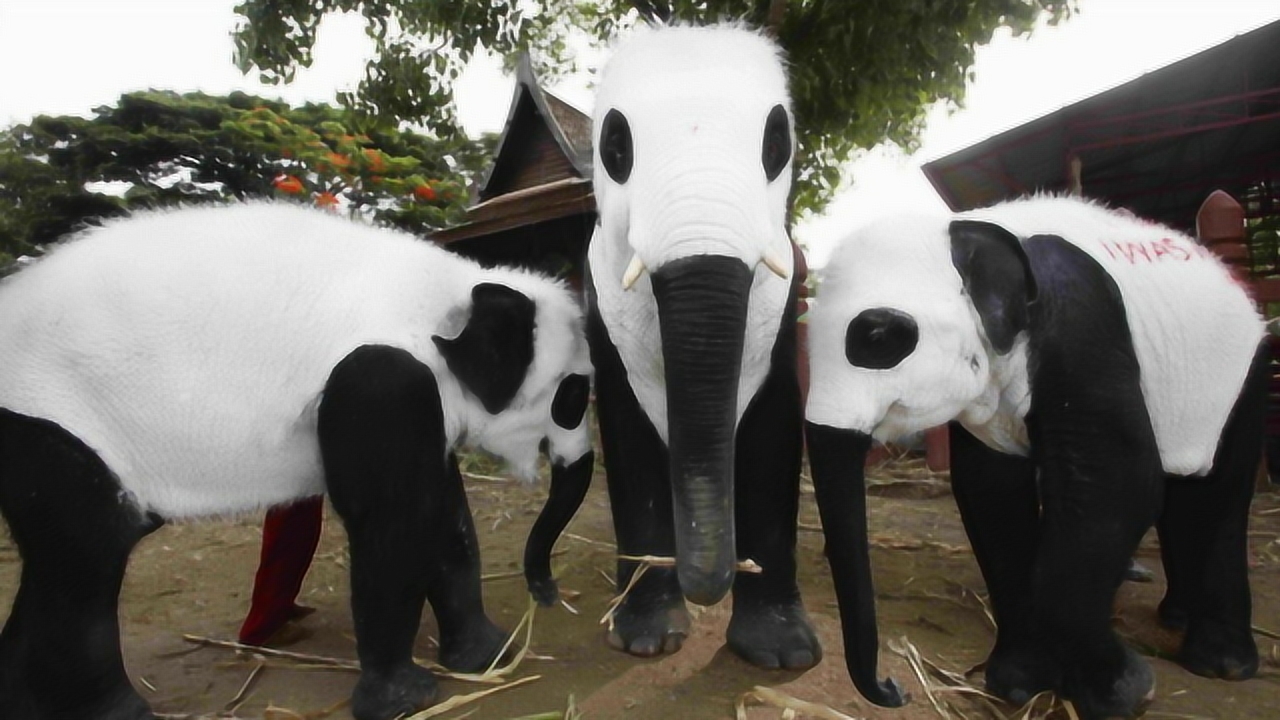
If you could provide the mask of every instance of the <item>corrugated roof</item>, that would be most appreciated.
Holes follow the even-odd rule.
[[[964,211],[1034,191],[1068,191],[1076,180],[1073,161],[1078,161],[1078,181],[1085,196],[1103,199],[1141,215],[1187,229],[1193,225],[1196,209],[1212,189],[1222,189],[1238,197],[1248,187],[1266,179],[1280,179],[1280,24],[1279,20],[924,165],[925,175],[952,209]]]

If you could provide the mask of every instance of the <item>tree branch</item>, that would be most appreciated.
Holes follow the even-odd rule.
[[[668,4],[663,0],[630,0],[630,4],[635,8],[646,21],[652,24],[658,22],[665,24],[669,22],[671,18],[672,12]]]

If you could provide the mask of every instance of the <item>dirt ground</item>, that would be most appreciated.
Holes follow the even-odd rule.
[[[994,634],[982,606],[983,585],[944,479],[923,471],[919,461],[903,457],[878,469],[870,508],[881,639],[881,669],[906,685],[914,701],[899,711],[876,708],[860,700],[845,672],[836,608],[811,491],[802,498],[799,569],[806,605],[826,650],[824,662],[807,672],[763,671],[740,661],[722,646],[731,601],[696,612],[692,635],[677,655],[647,660],[632,658],[607,648],[598,622],[612,593],[612,529],[602,474],[560,544],[555,567],[562,589],[577,591],[577,617],[563,608],[538,610],[531,649],[542,657],[525,659],[514,676],[540,675],[539,679],[449,712],[442,717],[499,720],[528,716],[561,717],[572,700],[582,717],[651,720],[733,718],[736,699],[760,685],[857,717],[920,720],[942,717],[900,650],[905,639],[927,663],[961,674],[983,660]],[[125,655],[131,679],[160,715],[176,718],[350,718],[344,703],[357,677],[353,672],[243,655],[184,642],[183,634],[233,640],[246,608],[257,559],[260,517],[233,522],[168,525],[142,542],[134,553],[120,603]],[[1165,658],[1176,649],[1176,636],[1157,627],[1154,610],[1164,586],[1157,550],[1150,537],[1138,556],[1156,574],[1154,583],[1124,585],[1117,601],[1115,625],[1156,667],[1157,693],[1147,717],[1242,719],[1280,718],[1280,639],[1269,631],[1280,630],[1280,495],[1264,492],[1255,502],[1251,534],[1255,623],[1265,666],[1259,678],[1243,683],[1212,681],[1191,675]],[[525,535],[545,497],[546,487],[474,478],[469,483],[470,502],[482,542],[485,573],[500,575],[484,585],[490,616],[507,628],[514,627],[527,607],[527,594],[517,572]],[[300,599],[318,610],[288,630],[287,650],[335,658],[355,659],[347,589],[345,535],[330,512],[321,545]],[[958,718],[1024,717],[1016,708],[986,704],[958,691],[934,690],[943,708]],[[5,536],[0,539],[0,617],[7,614],[21,563]],[[426,612],[416,655],[433,660],[434,621]],[[444,679],[441,698],[474,692],[484,686]],[[782,709],[758,705],[748,708],[747,718],[782,718]],[[232,712],[233,700],[258,666],[263,665]],[[936,673],[927,675],[931,689],[944,684]]]

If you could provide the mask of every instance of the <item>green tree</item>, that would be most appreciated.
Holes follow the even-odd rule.
[[[395,117],[425,124],[442,137],[457,135],[457,122],[451,103],[451,90],[468,59],[482,48],[511,60],[521,51],[531,51],[545,76],[553,77],[574,67],[568,39],[575,34],[598,46],[636,22],[703,22],[734,18],[771,31],[788,53],[798,137],[796,208],[817,212],[830,200],[841,179],[841,165],[861,150],[886,140],[908,149],[914,148],[928,108],[937,101],[961,102],[977,45],[986,43],[1001,26],[1024,35],[1043,17],[1054,23],[1072,13],[1075,0],[573,0],[434,0],[425,3],[400,0],[243,0],[236,10],[243,18],[236,32],[237,64],[245,72],[256,68],[266,82],[288,81],[298,66],[309,66],[319,21],[330,12],[360,12],[366,19],[377,49],[356,92],[341,97],[343,104],[371,115]]]
[[[0,132],[0,264],[13,255],[27,253],[84,225],[134,209],[274,196],[339,208],[420,234],[461,221],[467,199],[466,186],[489,161],[493,138],[474,143],[459,135],[442,140],[369,119],[342,108],[315,103],[297,107],[240,93],[225,97],[153,91],[124,94],[116,105],[96,108],[91,118],[42,116]]]

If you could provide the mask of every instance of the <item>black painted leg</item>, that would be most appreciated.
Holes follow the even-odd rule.
[[[1226,427],[1212,472],[1205,478],[1168,478],[1163,513],[1157,525],[1169,587],[1159,611],[1166,624],[1185,627],[1186,631],[1178,661],[1195,674],[1237,680],[1254,677],[1260,660],[1251,627],[1251,601],[1247,562],[1247,528],[1257,466],[1261,455],[1268,383],[1266,346],[1262,348]]]
[[[440,502],[433,504],[434,513],[429,523],[435,530],[431,543],[440,549],[428,583],[427,596],[437,620],[440,633],[440,663],[453,670],[463,672],[481,672],[489,666],[506,640],[507,634],[492,622],[485,613],[481,587],[481,567],[479,546],[456,457],[451,454],[447,462],[448,473],[440,485],[432,487],[431,493],[439,493]]]
[[[764,570],[763,574],[738,573],[733,584],[734,610],[727,634],[728,645],[737,655],[759,667],[801,669],[815,665],[822,659],[822,648],[805,612],[796,580],[796,538],[802,441],[802,410],[796,370],[793,340],[785,343],[780,340],[769,376],[744,415],[738,429],[735,464],[735,516],[738,557],[756,561]],[[794,338],[793,322],[783,329],[783,337]]]
[[[1059,688],[1061,671],[1044,646],[1033,621],[1032,572],[1039,540],[1039,502],[1034,464],[1030,459],[1007,455],[988,448],[957,423],[950,424],[952,489],[970,542],[987,586],[997,627],[996,641],[987,662],[986,681],[988,691],[1019,706],[1038,693]]]
[[[23,560],[19,592],[0,638],[0,717],[18,720],[70,720],[75,717],[102,720],[146,720],[154,717],[147,705],[130,684],[124,668],[119,642],[118,595],[130,552],[138,540],[161,525],[159,518],[146,516],[120,498],[120,485],[99,458],[84,444],[54,424],[0,411],[0,505]]]
[[[1161,477],[1153,437],[1145,442],[1133,442],[1120,449],[1103,447],[1087,461],[1070,449],[1041,463],[1042,533],[1032,581],[1035,622],[1051,652],[1062,667],[1062,694],[1074,702],[1082,718],[1128,717],[1136,714],[1149,699],[1154,687],[1154,676],[1149,664],[1121,642],[1109,625],[1115,595],[1143,533],[1150,527],[1161,499]]]
[[[588,312],[587,330],[595,372],[596,403],[606,476],[619,554],[675,556],[675,545],[668,451],[630,389],[625,369],[595,308]],[[691,623],[674,568],[649,568],[614,614],[613,625],[605,637],[612,647],[638,656],[651,656],[680,649]],[[618,591],[626,587],[638,565],[632,561],[617,562]]]
[[[352,697],[352,714],[359,720],[383,720],[420,709],[434,701],[438,687],[431,673],[413,662],[412,651],[424,604],[429,594],[444,610],[438,615],[443,645],[465,646],[464,638],[481,636],[487,625],[479,598],[477,555],[474,537],[456,469],[446,455],[443,418],[437,385],[431,371],[403,350],[366,345],[345,358],[332,372],[319,409],[319,436],[328,492],[348,534],[351,556],[352,609],[362,673]],[[454,607],[465,598],[473,604],[470,613]]]

